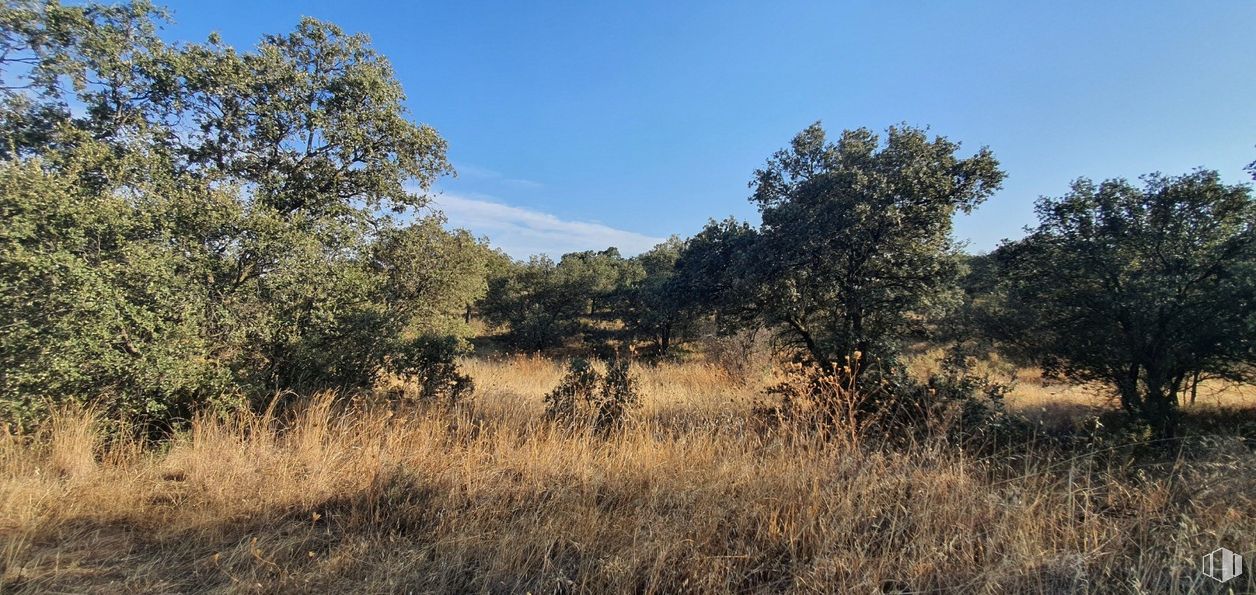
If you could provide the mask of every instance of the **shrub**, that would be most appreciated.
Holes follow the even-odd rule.
[[[622,424],[630,411],[639,405],[639,395],[635,380],[630,372],[630,362],[626,359],[613,359],[606,363],[606,374],[601,374],[589,360],[578,358],[572,361],[558,386],[545,397],[547,407],[546,414],[549,419],[574,425],[590,424],[599,431],[607,431]]]
[[[1011,388],[971,372],[971,363],[964,357],[947,358],[940,372],[923,381],[911,377],[901,365],[878,367],[861,361],[862,355],[858,352],[842,366],[826,366],[791,364],[786,367],[781,381],[766,390],[780,400],[777,404],[757,407],[757,414],[799,431],[842,440],[856,446],[869,437],[908,439],[936,437],[966,441],[997,438],[1021,428],[1018,421],[1006,413],[1001,399]],[[857,377],[851,371],[862,367],[863,373]]]
[[[462,373],[455,359],[467,352],[466,343],[450,336],[431,337],[425,336],[405,342],[390,363],[390,371],[412,382],[418,389],[417,397],[420,402],[442,402],[452,406],[474,392],[474,383],[471,377]]]
[[[195,250],[186,247],[171,227],[175,205],[190,206],[182,211],[187,219],[205,214],[173,191],[159,199],[141,201],[84,187],[74,174],[46,170],[44,160],[0,162],[0,328],[0,420],[18,429],[29,429],[48,416],[49,407],[71,404],[96,406],[111,420],[127,419],[140,424],[186,418],[196,405],[205,405],[232,392],[227,367],[213,359],[213,348],[203,331],[214,322],[214,309],[197,282],[206,272]],[[71,169],[86,166],[76,161]]]
[[[593,403],[595,414],[595,425],[601,430],[621,424],[629,411],[639,405],[639,393],[634,379],[630,373],[630,362],[626,359],[614,359],[607,364],[607,371],[602,380],[600,390]]]

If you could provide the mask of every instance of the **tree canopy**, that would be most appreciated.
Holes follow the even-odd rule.
[[[777,329],[779,338],[808,360],[827,369],[859,352],[861,361],[893,360],[901,336],[955,303],[958,249],[951,236],[953,214],[970,211],[997,189],[1004,175],[987,148],[965,159],[958,155],[960,146],[942,137],[929,138],[924,130],[904,126],[888,128],[884,141],[867,129],[845,131],[836,142],[830,142],[818,122],[797,135],[788,148],[777,151],[753,177],[751,201],[759,206],[763,225],[756,231],[728,222],[711,224],[693,243],[695,254],[681,259],[686,265],[710,272],[702,277],[723,277],[704,284],[719,289],[720,296],[712,301],[738,317]]]
[[[1223,184],[1215,171],[1201,170],[1181,176],[1146,175],[1140,188],[1120,178],[1099,183],[1080,178],[1064,197],[1040,199],[1037,206],[1039,224],[1024,240],[1003,244],[996,254],[1004,309],[994,330],[1000,338],[1049,370],[1074,380],[1104,382],[1115,389],[1124,409],[1170,430],[1183,389],[1200,374],[1251,380],[1256,356],[1256,205],[1247,186]]]
[[[253,51],[239,51],[211,38],[206,44],[170,45],[156,36],[164,13],[143,1],[112,6],[29,1],[6,4],[0,13],[4,173],[0,188],[0,265],[4,286],[0,306],[7,332],[0,341],[0,393],[5,417],[20,423],[62,399],[96,399],[118,415],[163,421],[187,415],[195,403],[260,397],[264,391],[309,384],[360,385],[369,382],[408,337],[424,333],[458,334],[462,311],[484,293],[488,249],[469,235],[444,231],[441,220],[421,215],[431,183],[446,172],[445,143],[432,128],[411,121],[392,70],[364,36],[346,34],[333,25],[305,18],[291,34],[266,36]]]

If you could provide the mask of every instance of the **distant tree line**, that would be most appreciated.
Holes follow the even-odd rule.
[[[510,262],[490,273],[487,295],[478,304],[478,310],[487,321],[508,331],[506,338],[510,344],[523,349],[539,350],[557,347],[574,340],[590,339],[582,342],[596,342],[594,335],[610,336],[620,341],[650,343],[657,354],[667,354],[677,338],[693,322],[685,318],[686,308],[675,277],[676,262],[684,243],[677,238],[673,238],[636,257],[624,258],[616,248],[565,254],[556,262],[545,256],[535,256],[524,262]]]
[[[1256,361],[1256,211],[1249,186],[1224,184],[1215,171],[1201,170],[1177,177],[1150,174],[1139,187],[1120,179],[1097,184],[1081,178],[1066,196],[1038,200],[1039,223],[1023,240],[1006,241],[989,255],[971,256],[962,252],[950,233],[954,213],[971,211],[997,189],[1004,175],[989,149],[961,158],[958,144],[909,126],[891,127],[883,139],[865,129],[846,131],[833,143],[818,123],[803,131],[753,175],[751,200],[759,206],[763,222],[757,227],[732,219],[713,221],[688,240],[672,239],[639,256],[624,260],[614,250],[566,255],[556,264],[541,257],[500,270],[482,304],[490,320],[510,328],[518,347],[549,348],[578,336],[580,324],[599,318],[621,321],[629,341],[646,339],[663,355],[690,335],[698,320],[712,320],[723,333],[749,328],[768,328],[791,359],[858,378],[874,365],[880,383],[886,370],[899,369],[906,342],[919,340],[970,348],[974,343],[1070,380],[1110,385],[1126,411],[1171,434],[1180,402],[1206,377],[1251,382]]]
[[[156,35],[166,15],[149,3],[63,5],[46,0],[8,2],[0,11],[0,414],[17,428],[37,422],[50,406],[69,401],[93,402],[117,417],[168,425],[202,407],[255,406],[280,390],[366,387],[388,372],[422,377],[423,387],[468,386],[454,363],[477,316],[517,350],[613,345],[667,356],[701,333],[767,329],[784,357],[859,386],[899,386],[907,342],[928,341],[1000,353],[1072,380],[1104,382],[1130,414],[1172,434],[1180,402],[1206,377],[1251,382],[1256,361],[1256,212],[1249,185],[1226,185],[1214,171],[1101,182],[1078,180],[1067,195],[1038,201],[1038,226],[986,256],[967,256],[952,235],[953,216],[973,210],[998,190],[1005,175],[990,149],[963,154],[959,143],[912,126],[847,130],[831,141],[817,122],[752,173],[750,199],[760,210],[760,224],[714,219],[690,239],[673,238],[629,259],[614,248],[515,261],[424,210],[432,184],[449,171],[444,141],[432,128],[412,122],[393,71],[365,37],[307,18],[289,35],[267,35],[253,50],[239,51],[212,37],[204,44],[171,44]]]

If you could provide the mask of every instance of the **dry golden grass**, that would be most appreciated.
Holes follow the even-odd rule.
[[[687,363],[640,370],[644,405],[631,425],[610,437],[560,431],[541,421],[542,396],[562,374],[559,365],[541,358],[466,362],[478,385],[474,405],[460,410],[404,411],[315,396],[290,415],[198,419],[187,432],[160,446],[102,438],[90,413],[64,411],[40,437],[5,437],[0,443],[0,592],[759,592],[1212,592],[1196,568],[1199,555],[1221,545],[1249,553],[1256,544],[1256,459],[1240,437],[1211,438],[1180,457],[1128,459],[1101,452],[1077,455],[1024,446],[986,457],[930,441],[901,451],[844,448],[794,435],[762,435],[749,429],[748,412],[759,387],[741,385],[716,368]]]
[[[1036,370],[1027,370],[1018,376],[1013,392],[1008,397],[1009,405],[1020,408],[1030,408],[1065,404],[1081,407],[1105,408],[1117,406],[1105,397],[1105,392],[1101,387],[1072,385],[1067,383],[1044,380]],[[1188,411],[1194,408],[1204,409],[1229,408],[1256,408],[1256,386],[1239,384],[1216,380],[1208,380],[1200,383],[1195,404],[1184,403],[1183,407]]]
[[[992,354],[988,359],[976,363],[974,372],[1010,386],[1012,390],[1005,398],[1006,407],[1036,422],[1050,426],[1066,425],[1071,421],[1120,408],[1109,391],[1098,385],[1080,385],[1044,378],[1040,369],[1032,368],[1018,368]],[[1194,403],[1184,403],[1183,407],[1187,412],[1214,411],[1232,409],[1256,409],[1256,385],[1247,385],[1215,380],[1206,380],[1199,386]],[[919,354],[909,360],[909,369],[916,377],[921,378],[938,371],[945,350],[934,348]]]

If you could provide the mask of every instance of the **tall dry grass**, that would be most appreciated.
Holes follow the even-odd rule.
[[[1019,367],[991,352],[985,359],[974,362],[971,372],[1009,386],[1011,390],[1005,397],[1005,403],[1010,409],[1036,423],[1049,428],[1067,427],[1082,420],[1118,410],[1119,404],[1114,393],[1105,387],[1097,385],[1080,385],[1045,377],[1040,369]],[[1233,411],[1256,411],[1256,385],[1238,383],[1215,379],[1208,379],[1201,383],[1196,392],[1194,403],[1187,394],[1183,396],[1182,409],[1188,413],[1218,415]],[[941,348],[931,348],[915,354],[908,359],[908,371],[921,380],[941,370],[941,362],[947,351]]]
[[[188,430],[163,445],[106,439],[91,412],[63,411],[40,437],[5,436],[0,444],[0,592],[761,592],[1212,592],[1197,570],[1198,556],[1220,545],[1251,553],[1256,542],[1256,457],[1240,435],[1199,440],[1176,456],[1126,457],[1121,449],[1077,454],[1024,444],[987,457],[931,441],[903,451],[848,447],[751,430],[749,399],[757,392],[732,381],[715,368],[676,365],[642,370],[643,408],[625,430],[607,437],[559,430],[540,421],[541,396],[557,382],[562,367],[541,358],[467,362],[479,388],[475,403],[457,410],[405,410],[317,395],[286,414],[197,419]],[[1254,583],[1231,583],[1241,592]]]

